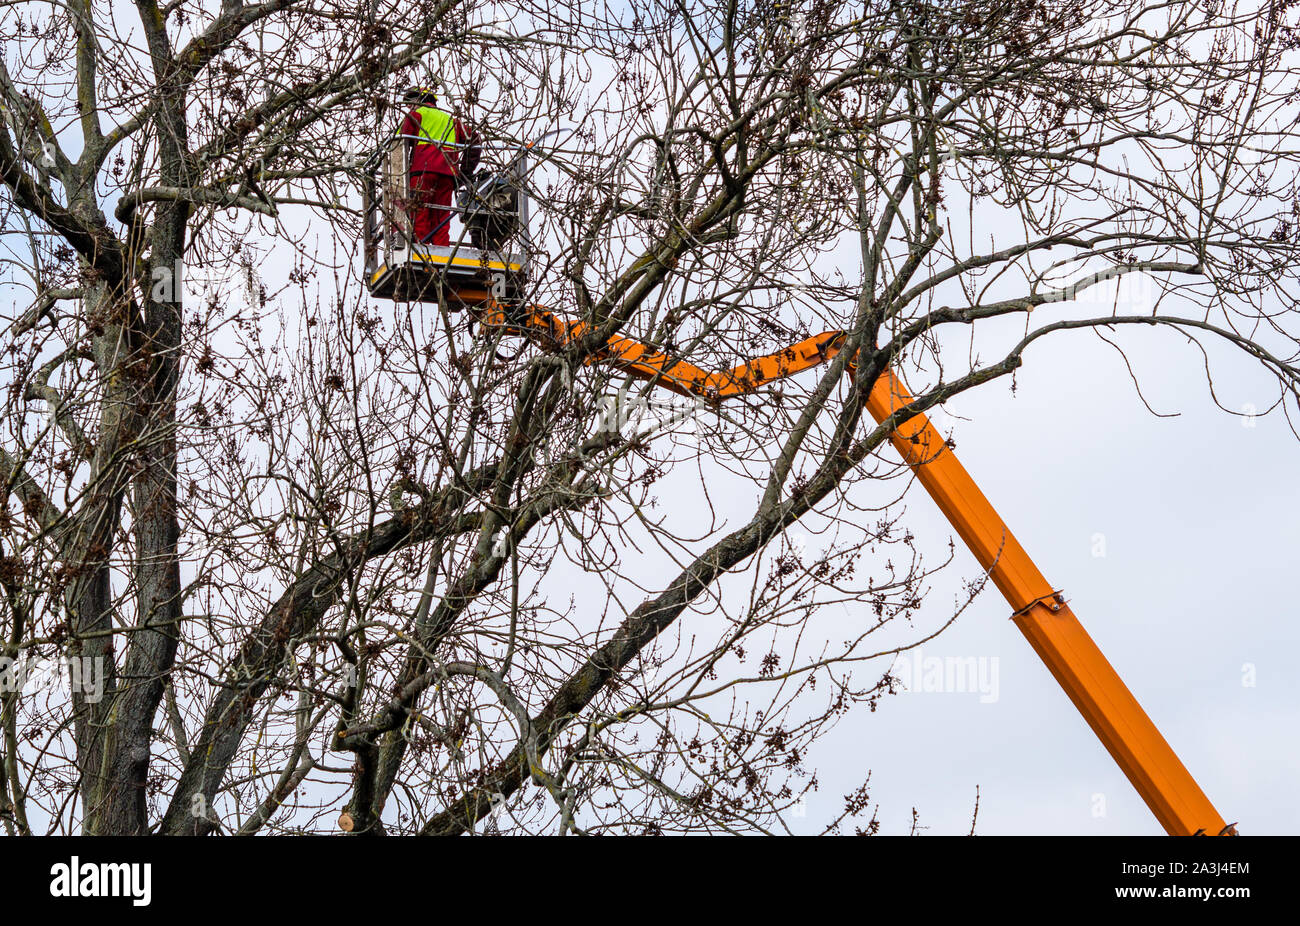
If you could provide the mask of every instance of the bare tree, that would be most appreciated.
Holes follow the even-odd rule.
[[[1193,344],[1222,339],[1273,372],[1284,413],[1297,402],[1295,16],[1290,4],[1059,2],[756,2],[709,6],[642,0],[596,15],[580,5],[269,0],[257,5],[138,1],[132,23],[118,6],[74,1],[65,8],[6,6],[0,165],[5,184],[7,413],[0,458],[6,665],[69,658],[83,675],[70,694],[6,685],[0,814],[10,832],[172,833],[346,830],[356,833],[786,831],[788,811],[819,783],[809,750],[837,719],[894,691],[886,633],[927,606],[928,577],[898,503],[911,483],[884,445],[893,426],[962,392],[1014,374],[1040,338],[1098,333],[1122,350],[1129,325],[1155,326]],[[579,338],[538,345],[481,323],[450,301],[410,304],[371,299],[359,279],[359,182],[403,115],[395,102],[405,84],[437,81],[482,131],[498,167],[557,125],[575,129],[563,142],[534,147],[526,187],[535,209],[528,301],[586,324]],[[824,366],[731,401],[672,395],[603,361],[610,337],[629,337],[699,368],[726,370],[822,330],[842,331],[842,350]],[[870,387],[888,367],[907,378],[916,401],[881,426],[864,413]],[[866,782],[823,827],[878,829]],[[1142,280],[1143,307],[1114,292]]]

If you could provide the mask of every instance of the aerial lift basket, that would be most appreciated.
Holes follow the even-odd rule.
[[[478,308],[492,301],[505,305],[521,298],[528,276],[528,262],[531,246],[528,237],[529,202],[523,181],[527,174],[526,152],[513,152],[509,162],[498,169],[489,167],[477,173],[472,184],[448,210],[446,222],[455,214],[462,221],[452,228],[452,245],[445,247],[415,241],[411,214],[414,203],[410,188],[405,139],[399,136],[367,162],[363,190],[364,252],[366,285],[373,296],[407,302],[443,302],[449,309]]]

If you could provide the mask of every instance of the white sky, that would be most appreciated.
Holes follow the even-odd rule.
[[[1152,407],[1175,418],[1154,417],[1137,397],[1122,358],[1090,332],[1064,332],[1038,341],[1029,350],[1012,396],[1007,378],[960,397],[948,406],[962,421],[940,412],[931,417],[944,433],[954,426],[958,455],[1053,585],[1064,590],[1075,612],[1224,817],[1249,834],[1300,832],[1300,810],[1290,791],[1300,769],[1300,638],[1290,586],[1300,538],[1299,444],[1279,412],[1249,423],[1214,407],[1200,355],[1172,331],[1129,327],[1117,333]],[[1158,823],[1009,619],[1010,609],[991,585],[950,629],[919,649],[924,658],[997,658],[998,697],[985,704],[977,692],[911,693],[885,699],[877,712],[855,709],[806,758],[822,783],[803,818],[786,818],[792,829],[818,830],[871,769],[871,795],[886,833],[907,833],[913,806],[931,835],[968,832],[978,784],[980,834],[1160,834]],[[1227,408],[1267,407],[1276,395],[1276,385],[1242,354],[1210,343],[1219,398]],[[918,484],[908,496],[906,521],[931,566],[943,560],[952,530]],[[958,542],[958,560],[935,580],[914,640],[949,618],[961,579],[979,575],[974,559]],[[704,511],[692,505],[702,476],[689,462],[658,487],[680,533]],[[705,474],[714,483],[710,495],[734,525],[752,513],[752,488],[729,502],[721,474]],[[654,551],[630,553],[622,565],[656,588],[667,560]],[[599,583],[558,565],[548,587],[600,595]],[[1005,245],[1023,234],[1016,225],[980,222],[976,226]],[[672,632],[707,634],[712,620],[688,613]],[[1033,322],[1082,313],[1064,303],[1037,310]],[[1161,313],[1199,316],[1200,310],[1170,301]],[[887,668],[882,661],[854,672],[859,684]],[[1106,305],[1114,285],[1091,292],[1087,298]],[[817,615],[832,638],[836,608]],[[643,598],[625,586],[622,601],[630,609]],[[739,607],[745,579],[728,584]],[[960,239],[965,209],[952,201]],[[1104,535],[1105,557],[1093,556],[1098,534]]]
[[[1293,589],[1300,538],[1300,445],[1279,413],[1247,422],[1214,408],[1199,356],[1170,331],[1128,330],[1120,335],[1152,407],[1180,417],[1159,419],[1142,407],[1121,357],[1089,332],[1068,332],[1041,340],[1029,350],[1013,396],[1005,379],[961,397],[948,407],[967,420],[932,415],[942,431],[954,427],[959,457],[1135,693],[1223,816],[1249,834],[1300,832],[1300,811],[1292,791],[1300,766],[1300,637]],[[987,704],[972,692],[908,693],[885,699],[876,713],[857,708],[815,747],[805,764],[817,769],[822,788],[809,799],[807,817],[787,819],[794,829],[819,827],[871,770],[871,794],[886,833],[908,832],[913,806],[930,835],[967,832],[978,784],[980,834],[1159,834],[1160,827],[1009,619],[1009,607],[990,587],[945,634],[921,647],[923,657],[997,658],[998,697]],[[1220,398],[1227,407],[1267,406],[1275,393],[1254,362],[1223,348],[1213,353]],[[918,485],[907,498],[907,522],[932,563],[943,559],[951,529]],[[960,579],[979,573],[972,556],[959,545],[955,565],[935,579],[920,625],[946,620]],[[673,483],[700,478],[689,464]],[[1105,557],[1093,556],[1098,534],[1104,535]],[[744,518],[751,511],[739,502],[732,515]],[[284,269],[271,266],[265,275],[277,279]],[[624,600],[633,608],[641,598],[629,592]],[[831,608],[815,619],[835,620]]]
[[[1226,820],[1250,834],[1296,833],[1300,818],[1293,786],[1300,768],[1300,638],[1294,592],[1296,552],[1300,547],[1300,448],[1279,414],[1257,419],[1253,428],[1211,406],[1197,356],[1169,334],[1125,337],[1153,408],[1183,413],[1174,419],[1156,419],[1142,406],[1115,351],[1090,334],[1078,333],[1033,347],[1013,397],[1001,383],[964,396],[950,406],[971,420],[957,424],[957,454],[1054,586],[1064,589],[1073,609]],[[925,656],[997,656],[1000,697],[984,704],[976,693],[916,693],[889,698],[878,712],[851,714],[818,750],[826,800],[837,803],[863,767],[870,767],[884,831],[907,831],[913,805],[934,834],[962,833],[968,830],[976,785],[980,786],[979,834],[1160,834],[1161,828],[1010,620],[1008,606],[991,589],[945,634],[921,648]],[[1252,364],[1223,349],[1218,379],[1226,406],[1265,402],[1267,383]],[[926,546],[951,533],[935,507],[918,490],[911,499],[910,521]],[[1106,557],[1092,556],[1096,533],[1105,534]],[[963,549],[958,564],[968,576],[978,569]],[[1255,666],[1256,687],[1243,686],[1245,665]],[[1095,795],[1104,795],[1104,816],[1094,816]],[[952,597],[937,592],[929,599],[939,607]],[[808,821],[822,816],[810,801]]]

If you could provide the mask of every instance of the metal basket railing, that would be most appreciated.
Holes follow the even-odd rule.
[[[529,201],[524,183],[528,170],[526,148],[493,146],[484,148],[484,162],[472,182],[450,205],[436,208],[460,219],[459,234],[452,234],[453,249],[482,250],[475,243],[474,229],[497,232],[490,241],[478,241],[493,252],[509,251],[526,256],[532,250],[528,233]],[[363,183],[363,228],[365,265],[368,279],[382,267],[405,263],[421,245],[415,241],[411,210],[418,206],[411,194],[408,161],[408,136],[396,136],[366,162]]]

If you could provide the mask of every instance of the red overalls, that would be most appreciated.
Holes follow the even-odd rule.
[[[446,208],[451,205],[459,163],[459,150],[430,141],[415,142],[411,157],[410,172],[411,215],[413,222],[413,234],[415,242],[446,246],[450,244],[450,211]],[[433,107],[419,106],[409,112],[402,125],[401,134],[408,138],[416,137],[427,138],[422,133],[421,109],[433,109]],[[447,140],[464,145],[471,135],[459,119],[453,119],[454,137]]]

